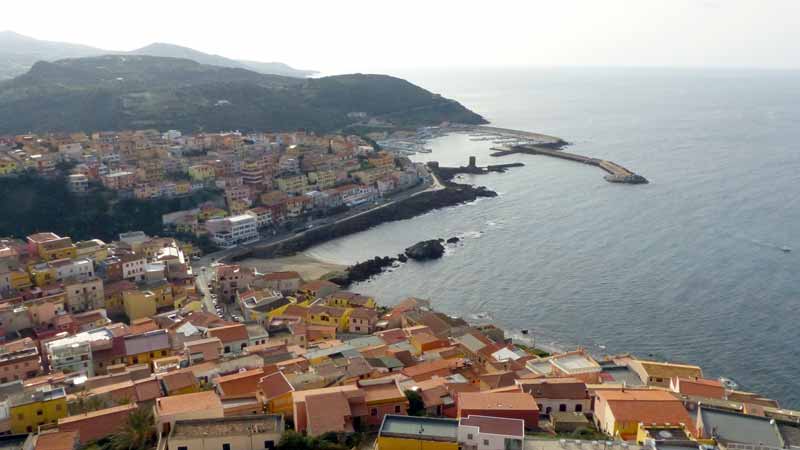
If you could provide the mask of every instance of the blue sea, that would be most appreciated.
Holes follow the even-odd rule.
[[[650,185],[607,184],[600,169],[542,156],[489,157],[491,143],[471,141],[467,135],[450,135],[431,141],[432,153],[415,156],[416,161],[437,160],[443,165],[462,165],[474,154],[480,164],[521,162],[526,165],[503,174],[462,177],[466,182],[488,186],[501,196],[437,211],[412,219],[390,223],[310,249],[315,256],[338,263],[352,263],[378,255],[393,255],[419,240],[456,236],[465,238],[439,261],[408,264],[352,288],[375,296],[386,305],[409,296],[428,298],[438,310],[467,317],[488,317],[515,333],[528,328],[536,342],[568,349],[580,345],[597,354],[630,352],[639,356],[700,364],[709,377],[728,376],[742,387],[780,400],[784,406],[800,408],[800,246],[800,72],[733,70],[556,68],[397,72],[398,76],[459,101],[497,126],[553,134],[573,143],[568,151],[612,160],[650,179]]]

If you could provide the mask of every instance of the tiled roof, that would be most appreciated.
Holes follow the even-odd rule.
[[[212,391],[203,391],[195,393],[158,398],[156,401],[156,410],[159,415],[172,415],[194,411],[199,411],[218,408],[222,409],[222,404],[218,395]]]
[[[242,324],[235,324],[209,329],[207,334],[211,337],[217,337],[224,343],[239,341],[247,341],[249,338],[246,327]]]
[[[269,400],[294,391],[294,389],[282,372],[278,371],[262,378],[259,382],[259,388],[265,399]]]
[[[475,415],[471,415],[465,418],[461,418],[459,424],[463,426],[471,426],[478,427],[481,433],[485,433],[499,435],[512,436],[520,438],[524,438],[524,421],[520,419],[493,417]]]
[[[538,411],[538,407],[535,400],[531,395],[524,393],[518,393],[506,392],[498,393],[476,392],[463,392],[459,394],[458,403],[459,409],[470,410],[511,410]]]
[[[166,330],[157,330],[137,335],[126,336],[124,341],[125,349],[125,354],[129,356],[134,355],[151,352],[157,350],[161,350],[170,348],[169,338]]]

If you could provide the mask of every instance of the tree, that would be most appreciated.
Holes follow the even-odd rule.
[[[424,403],[420,394],[416,391],[410,390],[406,390],[405,395],[409,402],[408,414],[412,416],[423,416],[425,412],[425,408]]]
[[[146,408],[140,407],[130,413],[122,429],[111,437],[111,450],[144,450],[152,447],[155,433],[155,423],[152,411]]]
[[[77,395],[76,401],[69,404],[68,408],[70,415],[74,415],[81,414],[98,410],[105,408],[109,405],[99,396],[95,396],[89,397],[82,393]]]

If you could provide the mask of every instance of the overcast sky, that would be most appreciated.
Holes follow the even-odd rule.
[[[0,30],[10,29],[36,38],[80,43],[113,50],[131,50],[153,42],[168,42],[234,58],[284,62],[299,68],[316,69],[328,73],[382,70],[417,67],[537,65],[714,66],[800,68],[800,0],[419,0],[278,0],[135,0],[2,0],[0,7]]]

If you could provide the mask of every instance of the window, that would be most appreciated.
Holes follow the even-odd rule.
[[[483,445],[486,446],[490,445],[489,444],[489,440],[488,439],[484,439],[483,441]]]
[[[469,433],[467,436],[468,441],[469,440],[473,440],[474,438],[473,434]]]
[[[274,441],[270,440],[266,440],[268,441],[264,441],[264,448],[268,450],[273,450],[275,449],[275,445]]]
[[[401,412],[401,407],[399,405],[395,405],[394,411],[397,415],[398,414]]]
[[[223,443],[222,448],[222,450],[230,450],[231,448],[229,443]]]
[[[371,411],[371,416],[377,416],[377,410],[376,408],[372,408]]]
[[[575,407],[575,412],[582,412],[582,404],[576,404]]]
[[[225,346],[224,349],[224,353],[230,353],[230,346]]]
[[[36,413],[37,416],[41,416],[43,415],[43,411],[41,410],[37,410]]]
[[[560,404],[559,407],[559,411],[562,412],[566,412],[567,410],[567,405],[565,404]]]
[[[24,420],[24,414],[20,413],[17,415],[18,419],[19,420]]]
[[[55,410],[57,411],[61,411],[61,404],[56,404],[55,406]]]

